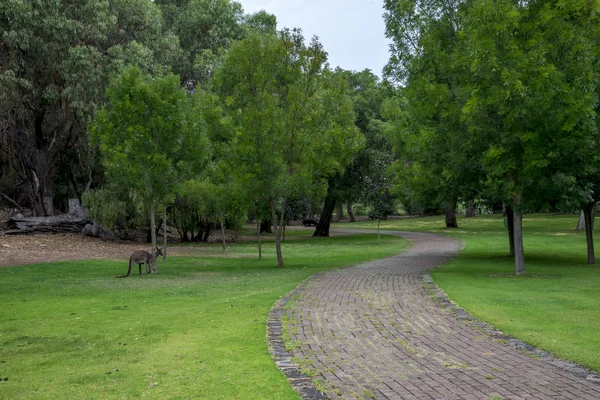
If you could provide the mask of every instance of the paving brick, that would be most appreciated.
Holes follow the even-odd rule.
[[[443,307],[432,297],[431,284],[422,284],[426,271],[441,265],[458,254],[461,244],[454,239],[425,233],[393,232],[413,242],[410,248],[396,256],[330,272],[313,279],[303,286],[293,304],[285,310],[294,324],[290,338],[302,343],[293,356],[309,361],[305,365],[316,365],[314,377],[327,383],[328,390],[325,394],[328,398],[425,399],[489,399],[495,396],[505,399],[536,399],[551,398],[574,399],[599,399],[600,385],[552,364],[544,359],[534,359],[516,348],[477,329],[468,314]]]

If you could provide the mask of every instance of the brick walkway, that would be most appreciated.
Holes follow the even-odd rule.
[[[507,345],[505,341],[493,338],[439,305],[424,286],[422,280],[424,271],[443,263],[459,252],[460,243],[453,239],[431,234],[397,232],[413,243],[412,247],[397,256],[330,272],[314,279],[301,290],[289,309],[283,312],[289,316],[288,332],[297,345],[293,355],[303,360],[299,365],[315,379],[324,383],[316,386],[330,398],[357,399],[582,399],[600,399],[600,385],[540,359],[536,359]]]

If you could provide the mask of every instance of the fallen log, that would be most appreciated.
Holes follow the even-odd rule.
[[[85,225],[89,223],[87,219],[67,214],[62,214],[60,215],[45,217],[31,217],[27,218],[20,216],[16,216],[9,219],[6,223],[7,229],[3,234],[17,234],[42,233],[50,233],[71,232],[80,233]]]

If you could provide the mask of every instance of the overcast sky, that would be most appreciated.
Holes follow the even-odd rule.
[[[359,71],[368,68],[379,76],[389,57],[388,50],[389,41],[385,36],[385,29],[382,16],[383,12],[383,0],[236,0],[242,4],[246,13],[253,13],[263,9],[277,17],[278,28],[286,27],[291,28],[297,27],[302,28],[304,36],[308,40],[314,35],[318,36],[320,41],[329,55],[328,59],[332,68],[339,66],[345,69]]]

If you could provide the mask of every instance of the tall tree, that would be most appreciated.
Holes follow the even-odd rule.
[[[0,114],[1,148],[17,176],[22,180],[21,188],[27,195],[28,204],[38,216],[54,213],[54,177],[61,162],[73,162],[62,157],[77,145],[86,146],[84,134],[89,120],[97,106],[103,102],[106,83],[111,73],[127,60],[141,61],[140,56],[144,55],[146,64],[156,65],[155,53],[167,54],[166,49],[173,44],[174,37],[162,37],[160,11],[150,0],[112,1],[83,0],[74,2],[56,0],[40,2],[36,1],[8,0],[0,3]]]
[[[347,71],[338,69],[334,72],[348,82],[355,115],[355,125],[365,137],[365,147],[355,154],[351,163],[346,166],[343,171],[330,177],[328,184],[328,190],[324,202],[318,226],[316,228],[313,236],[328,237],[332,215],[337,203],[340,208],[342,203],[346,202],[351,219],[351,203],[360,198],[364,187],[364,180],[371,170],[370,167],[380,158],[391,153],[392,146],[386,134],[388,127],[387,120],[383,116],[383,104],[393,92],[386,83],[382,81],[368,69],[360,72]]]
[[[560,172],[561,159],[572,155],[571,149],[585,143],[596,128],[594,124],[597,82],[592,73],[596,64],[594,50],[597,46],[598,2],[586,1],[565,3],[554,1],[539,1],[529,2],[481,0],[473,3],[466,14],[464,34],[469,67],[476,80],[464,110],[473,131],[487,140],[488,146],[483,158],[488,177],[512,202],[514,217],[515,274],[525,274],[522,229],[522,217],[527,193],[534,192],[533,188],[550,175]]]
[[[179,78],[172,74],[155,78],[144,76],[137,67],[131,67],[126,69],[112,82],[107,91],[109,102],[98,114],[92,127],[92,134],[99,143],[108,181],[128,191],[142,208],[149,211],[153,253],[156,248],[156,235],[155,212],[158,207],[166,204],[177,185],[195,175],[206,160],[209,151],[202,121],[192,107],[192,103],[186,92],[179,85]],[[153,272],[157,272],[157,267],[153,264]]]
[[[168,29],[179,38],[182,54],[174,63],[174,71],[179,74],[183,85],[191,92],[199,82],[204,84],[208,81],[225,50],[229,48],[233,41],[241,39],[245,34],[243,9],[239,2],[228,0],[161,0],[157,2],[163,11]]]
[[[406,107],[405,112],[391,112],[394,115],[409,119],[404,122],[396,121],[398,128],[391,131],[399,158],[395,168],[406,186],[402,197],[410,196],[422,205],[444,209],[446,217],[446,228],[457,228],[456,209],[459,200],[473,200],[482,175],[479,159],[480,153],[470,135],[461,114],[471,86],[471,79],[461,59],[462,49],[460,35],[463,17],[460,12],[463,1],[422,0],[405,2],[388,0],[386,4],[387,35],[393,40],[392,57],[386,69],[389,76],[405,85],[401,95],[406,99],[405,103],[393,102],[389,105]]]
[[[279,267],[284,265],[281,242],[286,204],[290,198],[312,193],[315,188],[315,180],[325,178],[333,172],[340,170],[362,143],[361,136],[354,127],[352,105],[347,95],[347,87],[326,69],[326,55],[316,38],[306,45],[300,30],[283,30],[275,35],[253,31],[243,40],[233,44],[216,76],[213,87],[220,96],[225,109],[238,127],[232,142],[231,160],[234,164],[233,171],[241,181],[250,183],[261,189],[261,197],[269,204],[272,221],[275,228],[277,257]]]

